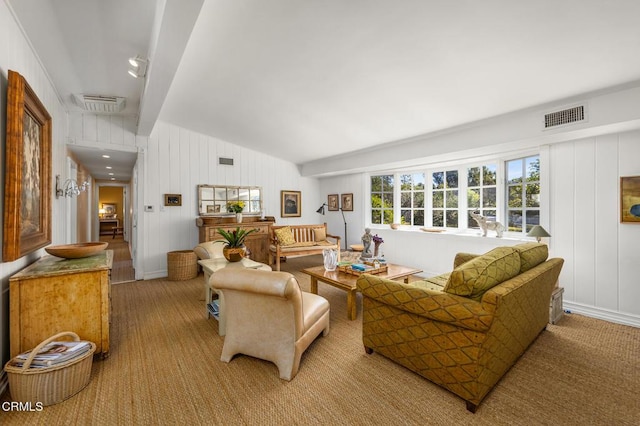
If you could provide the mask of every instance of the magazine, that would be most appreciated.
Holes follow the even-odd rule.
[[[66,341],[51,342],[44,346],[35,356],[32,361],[31,365],[35,367],[46,367],[55,365],[83,355],[91,349],[91,344],[87,341],[76,341],[72,342]],[[21,366],[29,357],[32,351],[27,351],[16,356],[12,362],[12,365]]]

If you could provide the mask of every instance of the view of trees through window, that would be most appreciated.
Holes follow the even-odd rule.
[[[533,156],[506,162],[506,171],[507,227],[508,231],[527,232],[535,225],[540,224],[540,163],[539,156]]]
[[[504,224],[509,232],[527,233],[534,225],[540,224],[540,160],[538,155],[504,161],[475,165],[469,165],[424,171],[409,172],[371,176],[371,224],[389,224],[397,222],[403,225],[416,226],[428,226],[448,228],[479,229],[478,223],[471,217],[471,212],[477,212],[491,221],[499,221]]]
[[[371,221],[375,224],[390,224],[394,222],[394,175],[383,175],[379,176],[371,176]]]

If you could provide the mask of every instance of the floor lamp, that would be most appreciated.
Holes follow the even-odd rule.
[[[341,207],[340,210],[342,214],[344,224],[345,232],[345,252],[347,249],[347,240],[348,242],[347,235],[347,223],[344,215],[344,211]]]

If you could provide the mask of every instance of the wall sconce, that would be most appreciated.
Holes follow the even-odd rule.
[[[129,59],[129,63],[131,67],[128,72],[132,77],[136,78],[145,77],[148,64],[148,59],[145,59],[138,55],[134,57]]]
[[[551,236],[543,227],[539,225],[536,225],[532,227],[532,228],[527,234],[527,236],[531,236],[536,238],[537,242],[540,243],[542,237],[551,237]]]
[[[77,181],[73,179],[67,179],[61,189],[60,184],[60,175],[56,175],[56,186],[55,184],[56,192],[56,198],[63,196],[67,197],[71,197],[74,195],[78,196],[82,192],[86,191],[91,184],[87,181],[82,182],[82,184],[78,185]]]

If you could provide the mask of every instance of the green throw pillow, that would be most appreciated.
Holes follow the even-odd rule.
[[[518,251],[511,247],[498,247],[461,265],[453,270],[444,289],[445,292],[462,296],[468,297],[475,300],[480,301],[485,292],[496,285],[513,277],[520,273],[520,256]]]
[[[521,263],[520,272],[523,273],[547,260],[548,256],[548,246],[545,244],[533,242],[516,245],[514,248],[519,252]]]
[[[288,225],[287,227],[280,228],[275,230],[274,233],[279,242],[281,246],[285,246],[294,244],[296,242],[291,229]]]

